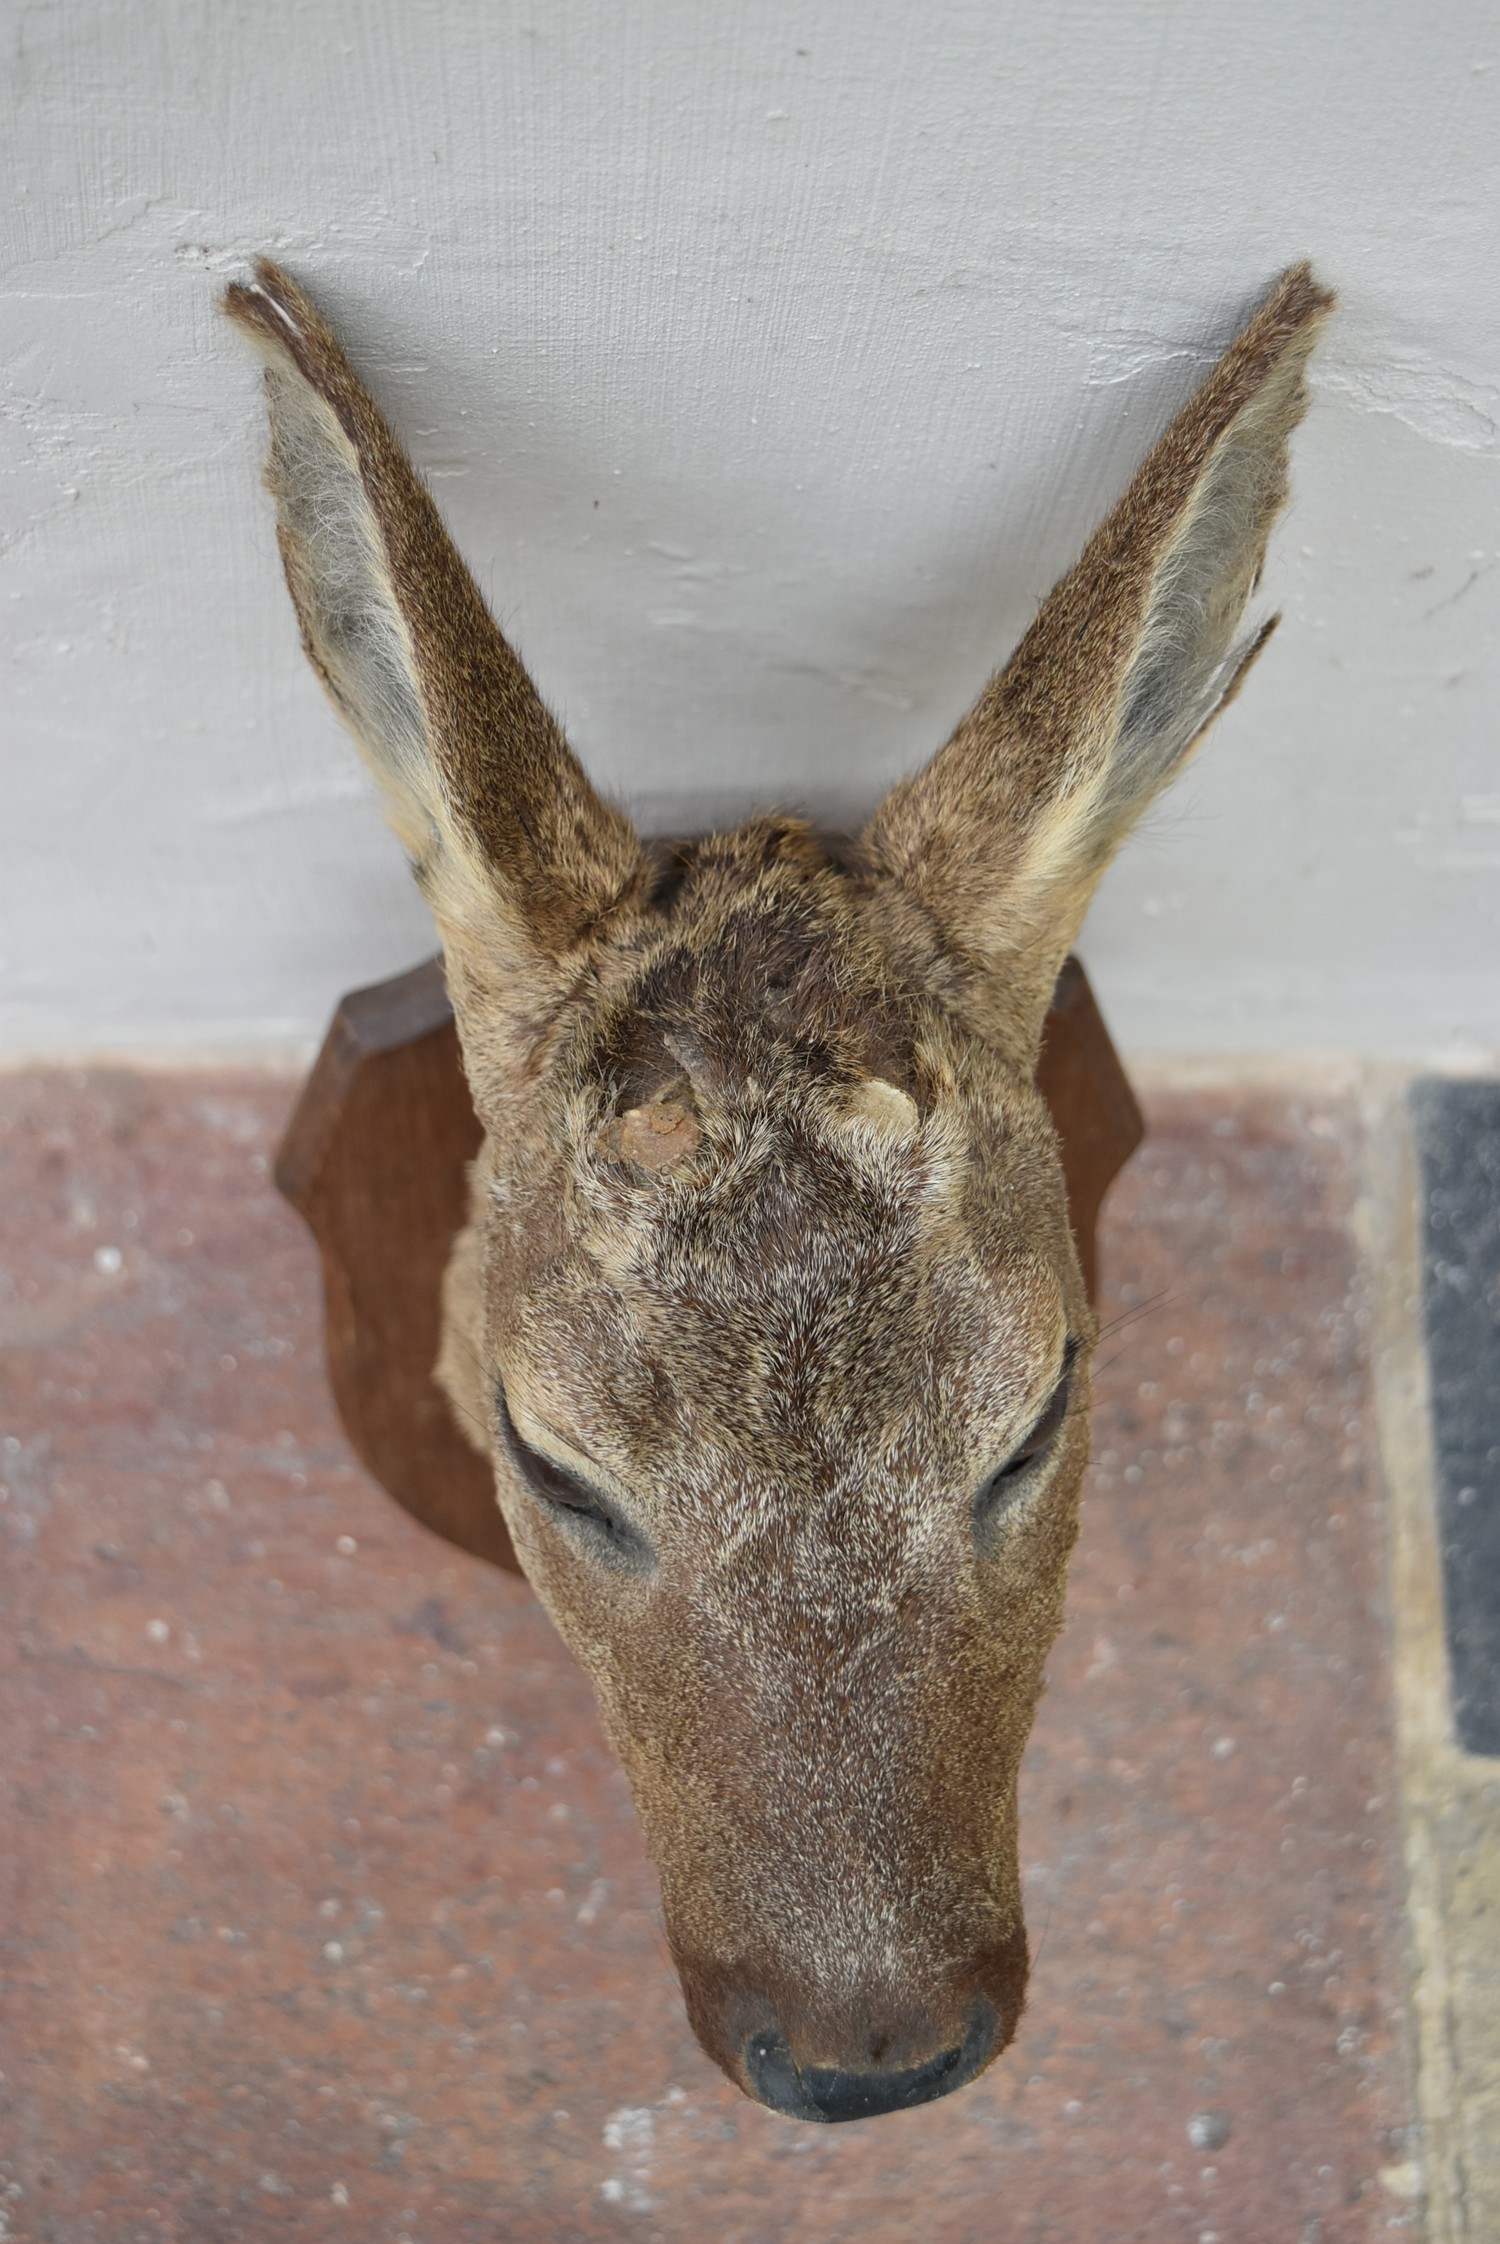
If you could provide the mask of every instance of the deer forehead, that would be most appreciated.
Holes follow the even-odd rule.
[[[539,1164],[530,1138],[512,1166],[496,1148],[495,1197],[512,1243],[532,1227],[548,1249],[523,1276],[510,1254],[490,1257],[498,1326],[510,1322],[502,1296],[526,1294],[525,1325],[560,1325],[558,1354],[616,1365],[641,1354],[683,1360],[691,1347],[723,1341],[772,1366],[781,1343],[869,1346],[894,1337],[985,1347],[997,1331],[1023,1356],[1048,1352],[1067,1284],[1069,1255],[1062,1182],[1050,1126],[1034,1089],[996,1074],[966,1095],[932,1098],[924,1115],[909,1091],[879,1077],[837,1081],[771,1065],[758,1077],[690,1081],[665,1058],[654,1097],[617,1092],[615,1079],[593,1072],[558,1095],[549,1132],[554,1158]],[[670,1028],[652,1039],[659,1055],[688,1048]]]
[[[580,1192],[570,1241],[505,1304],[494,1347],[512,1404],[601,1463],[701,1482],[794,1474],[829,1489],[851,1468],[900,1484],[918,1480],[939,1428],[944,1457],[996,1437],[1056,1365],[1066,1332],[1066,1278],[1022,1222],[1009,1242],[979,1241],[967,1216],[964,1166],[946,1154],[940,1190],[920,1162],[877,1171],[845,1149],[788,1145],[769,1135],[687,1177],[648,1169],[607,1196]]]

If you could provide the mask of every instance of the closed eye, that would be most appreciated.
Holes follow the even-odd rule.
[[[1071,1339],[1065,1348],[1062,1372],[1045,1406],[1019,1444],[987,1478],[974,1500],[974,1518],[977,1528],[993,1518],[1033,1468],[1051,1448],[1067,1417],[1078,1344]]]
[[[650,1555],[643,1537],[600,1490],[526,1442],[515,1427],[501,1381],[495,1381],[497,1419],[507,1453],[527,1486],[549,1511],[581,1526],[603,1553],[639,1564]]]

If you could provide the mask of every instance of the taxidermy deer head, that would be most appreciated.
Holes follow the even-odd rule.
[[[266,262],[226,306],[265,357],[280,545],[308,656],[366,757],[440,929],[469,1080],[486,1136],[448,1283],[442,1378],[465,1423],[493,1457],[498,1499],[528,1576],[592,1679],[660,1872],[667,1928],[693,2024],[706,2050],[753,2098],[800,2119],[845,2120],[928,2101],[974,2078],[1014,2035],[1028,1974],[1017,1857],[1017,1773],[1062,1604],[1086,1449],[1093,1320],[1070,1234],[1055,1136],[1032,1075],[1053,982],[1107,861],[1240,684],[1271,629],[1240,630],[1286,485],[1287,439],[1304,411],[1304,366],[1330,299],[1304,266],[1290,270],[1170,428],[948,744],[837,851],[789,816],[674,846],[645,842],[592,788],[446,536],[431,499],[311,303]]]

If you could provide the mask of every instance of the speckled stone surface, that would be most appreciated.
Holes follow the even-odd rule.
[[[586,1686],[526,1589],[431,1540],[363,1478],[342,1441],[321,1378],[315,1256],[266,1174],[290,1087],[245,1076],[0,1078],[4,1355],[0,1362],[3,2026],[0,2156],[9,2237],[31,2244],[201,2244],[208,2239],[477,2244],[633,2238],[670,2244],[1015,2239],[1030,2244],[1351,2244],[1408,2229],[1416,2214],[1377,2177],[1411,2155],[1379,1497],[1348,1197],[1352,1120],[1343,1109],[1253,1091],[1154,1098],[1147,1146],[1115,1192],[1104,1233],[1107,1317],[1084,1534],[1023,1788],[1023,1845],[1036,1973],[1017,2045],[980,2083],[937,2105],[844,2129],[808,2129],[750,2106],[700,2056],[684,2022],[625,1785],[600,1738]]]

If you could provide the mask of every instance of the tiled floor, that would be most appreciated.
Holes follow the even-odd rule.
[[[632,1813],[580,1676],[525,1589],[430,1540],[360,1474],[342,1441],[322,1384],[314,1254],[266,1174],[290,1087],[250,1077],[99,1074],[0,1079],[6,1350],[0,1361],[5,1983],[0,2236],[56,2244],[200,2244],[217,2238],[478,2244],[629,2238],[743,2244],[1014,2239],[1019,2244],[1352,2244],[1409,2230],[1411,2136],[1381,1517],[1361,1289],[1350,1229],[1351,1113],[1258,1090],[1156,1096],[1147,1145],[1114,1194],[1104,1237],[1108,1316],[1084,1532],[1023,1789],[1023,1845],[1036,1973],[1017,2045],[979,2084],[938,2105],[849,2128],[813,2130],[753,2108],[701,2058],[684,2022]]]

